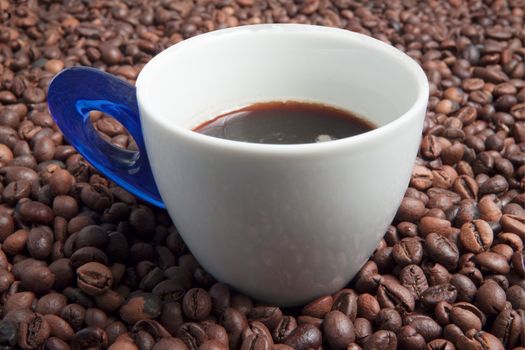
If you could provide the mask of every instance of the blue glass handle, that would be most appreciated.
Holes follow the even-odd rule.
[[[114,76],[96,69],[87,67],[73,67],[64,70],[54,77],[48,88],[48,106],[52,116],[68,141],[84,158],[103,174],[123,188],[144,200],[161,208],[165,208],[155,183],[145,148],[135,90],[134,86]],[[110,115],[124,125],[133,137],[138,147],[138,152],[121,149],[103,140],[93,126],[89,117],[89,112],[94,110],[100,111]]]

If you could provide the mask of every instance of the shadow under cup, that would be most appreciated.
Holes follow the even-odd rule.
[[[145,66],[137,81],[137,95],[146,146],[156,182],[170,214],[189,248],[203,266],[218,279],[258,299],[286,306],[302,303],[322,294],[331,293],[348,283],[372,252],[394,215],[408,183],[420,138],[428,95],[426,77],[417,64],[401,52],[377,40],[343,30],[301,25],[261,25],[228,29],[195,37],[165,50]],[[320,144],[288,145],[251,144],[219,139],[192,132],[192,128],[220,114],[252,103],[288,100],[319,102],[352,111],[380,127],[365,134]]]

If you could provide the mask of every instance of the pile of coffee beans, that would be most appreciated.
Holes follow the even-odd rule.
[[[351,349],[478,350],[525,349],[525,131],[524,0],[377,1],[329,0],[144,0],[0,0],[0,349],[108,349],[112,350],[253,349]],[[307,23],[344,28],[376,37],[406,52],[423,66],[430,83],[430,98],[420,150],[406,194],[394,220],[373,255],[346,289],[319,298],[299,309],[285,309],[260,303],[214,280],[192,256],[165,212],[144,204],[97,173],[64,139],[46,109],[46,90],[52,76],[67,66],[89,65],[133,81],[145,63],[159,51],[186,38],[215,29],[240,25],[273,22]],[[99,113],[93,113],[93,123],[109,142],[133,149],[135,145],[120,124]]]

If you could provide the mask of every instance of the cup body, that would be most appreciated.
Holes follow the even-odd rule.
[[[428,95],[427,79],[420,67],[403,53],[377,40],[344,30],[302,25],[276,25],[272,24],[241,27],[217,31],[186,40],[163,51],[145,66],[137,80],[137,97],[145,144],[155,179],[163,200],[176,226],[191,251],[205,269],[218,279],[260,300],[286,306],[295,305],[334,291],[348,283],[373,251],[393,217],[406,189],[420,140]],[[319,102],[352,111],[379,125],[377,129],[354,137],[318,144],[284,145],[253,144],[213,138],[190,131],[193,127],[224,112],[257,102],[287,100]]]

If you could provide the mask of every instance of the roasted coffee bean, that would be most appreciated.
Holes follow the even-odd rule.
[[[0,346],[4,349],[10,349],[14,348],[15,344],[17,343],[18,333],[17,325],[9,320],[0,320]]]
[[[408,314],[403,319],[403,324],[411,326],[414,330],[424,338],[427,342],[437,338],[441,335],[442,328],[435,320],[428,316],[419,314]]]
[[[120,308],[119,313],[122,319],[126,322],[132,324],[140,320],[145,319],[153,319],[159,316],[161,312],[161,301],[159,297],[154,294],[150,293],[142,293],[135,296],[130,297]]]
[[[226,309],[221,317],[220,321],[221,325],[225,328],[228,333],[229,345],[230,348],[236,348],[240,344],[241,336],[242,332],[248,327],[248,323],[245,315],[239,311],[231,307]]]
[[[377,315],[381,308],[377,299],[373,296],[367,293],[359,295],[357,302],[357,309],[358,307],[357,316],[362,317],[366,319],[371,322],[375,319]]]
[[[77,276],[77,283],[80,289],[87,294],[95,296],[103,294],[112,286],[113,280],[113,276],[107,266],[97,262],[89,262],[79,267],[76,272]]]
[[[482,349],[484,348],[490,350],[502,350],[505,348],[501,343],[498,338],[491,334],[483,331],[477,331],[473,329],[466,332],[464,336],[460,336],[456,344],[459,350]]]
[[[33,266],[21,272],[20,278],[22,287],[37,294],[41,294],[46,293],[52,288],[55,282],[55,274],[46,266]]]
[[[40,259],[44,259],[48,257],[51,253],[52,246],[53,242],[53,233],[46,227],[42,226],[40,227],[36,227],[30,230],[27,239],[26,244],[28,252],[35,258]]]
[[[426,236],[425,241],[425,247],[428,254],[434,261],[439,263],[450,269],[456,269],[459,258],[459,251],[456,245],[447,238],[439,234],[435,233],[431,233]]]
[[[471,329],[481,330],[482,326],[485,321],[485,317],[483,313],[477,308],[473,304],[462,302],[454,304],[450,311],[449,317],[451,322],[455,324],[464,332]]]
[[[374,321],[378,329],[385,330],[390,330],[396,333],[402,325],[402,320],[400,314],[395,309],[391,308],[385,308],[380,310]]]
[[[210,313],[212,308],[212,302],[211,298],[208,293],[204,290],[200,288],[193,288],[188,291],[184,296],[182,302],[182,308],[184,313],[190,320],[195,321],[201,321],[205,319]]]
[[[404,287],[400,284],[394,280],[388,279],[382,280],[378,289],[377,298],[380,304],[384,307],[394,307],[404,311],[412,311],[415,306],[415,302],[414,298],[408,289]]]
[[[47,339],[50,335],[51,329],[47,321],[42,315],[38,314],[33,314],[30,318],[24,321],[19,324],[18,333],[18,345],[23,349],[33,349],[37,348],[43,344]]]
[[[283,315],[281,310],[277,307],[271,306],[257,306],[252,309],[247,317],[251,320],[256,320],[262,322],[268,329],[273,330],[277,325],[280,321]]]
[[[332,296],[325,296],[319,298],[304,306],[302,310],[302,314],[305,315],[319,318],[323,318],[332,308],[333,304],[333,300]]]
[[[456,348],[453,343],[445,339],[435,339],[433,340],[427,344],[426,349],[429,350],[455,350]]]
[[[313,348],[317,348],[321,345],[322,341],[322,334],[320,330],[316,327],[312,325],[307,324],[303,324],[294,329],[286,339],[283,343],[295,349],[300,350],[305,350]]]
[[[457,301],[462,301],[469,302],[473,301],[476,294],[477,290],[476,286],[472,280],[463,274],[457,273],[452,276],[450,283],[456,288],[457,292]]]
[[[272,333],[272,337],[275,343],[280,343],[284,341],[293,330],[297,327],[297,323],[296,319],[292,316],[283,316],[283,317],[279,323],[275,328]]]
[[[522,332],[523,324],[523,320],[519,314],[515,310],[509,309],[503,309],[499,314],[494,321],[491,329],[491,333],[495,336],[508,348],[513,348],[518,345],[520,334]]]
[[[477,307],[487,315],[493,315],[497,314],[503,310],[505,306],[506,299],[506,295],[504,290],[493,280],[489,279],[479,288],[476,294],[476,298],[475,303]]]
[[[409,349],[422,350],[425,348],[426,342],[422,335],[418,333],[412,326],[406,325],[401,328],[397,334],[398,347],[405,349]]]
[[[90,262],[94,262],[106,265],[108,264],[108,258],[106,254],[98,248],[90,247],[84,247],[77,250],[71,255],[70,260],[71,268],[76,269]]]
[[[356,319],[357,313],[357,304],[358,294],[354,291],[350,289],[344,289],[338,293],[334,298],[334,302],[332,306],[332,310],[335,310],[343,312],[346,315],[353,321]]]
[[[203,350],[201,349],[208,350],[226,350],[228,349],[227,346],[220,342],[216,340],[206,340],[199,348],[199,350]],[[172,347],[168,348],[165,349],[171,349]],[[266,346],[266,344],[262,345],[265,346]]]
[[[255,334],[251,334],[244,339],[241,346],[241,350],[257,349],[258,350],[270,350],[271,346],[269,338],[258,334],[253,333]]]
[[[493,273],[506,274],[510,272],[510,266],[506,259],[502,256],[496,253],[490,252],[483,252],[475,255],[474,261],[480,266],[482,270],[487,270]]]
[[[32,223],[41,224],[51,224],[54,218],[54,214],[52,209],[48,206],[42,203],[34,201],[28,201],[21,204],[18,209],[21,219]]]
[[[402,221],[417,222],[426,212],[425,204],[421,200],[414,198],[408,197],[404,197],[397,212],[395,219],[400,222]]]
[[[215,340],[223,344],[224,347],[227,347],[229,343],[228,340],[228,335],[224,327],[218,324],[213,321],[202,321],[201,324],[209,340]],[[266,330],[265,326],[259,323],[258,326],[260,326]],[[253,331],[255,327],[253,327],[253,323],[250,329]],[[268,331],[267,336],[271,338]],[[242,333],[245,334],[246,332]]]
[[[363,347],[364,350],[377,350],[381,349],[390,350],[395,350],[397,347],[397,339],[396,334],[390,331],[383,330],[379,330],[370,336],[364,344]]]
[[[329,344],[331,349],[345,349],[349,344],[355,340],[355,336],[354,329],[352,322],[346,315],[339,311],[334,310],[326,314],[323,324],[323,332]]]
[[[206,340],[208,340],[207,336],[203,328],[199,324],[191,322],[187,322],[182,325],[178,330],[177,337],[181,339],[186,345],[190,350],[198,349]]]
[[[91,348],[103,348],[107,347],[108,340],[105,331],[99,328],[95,327],[88,327],[83,329],[82,329],[75,334],[71,342],[71,350],[77,350]]]
[[[416,301],[420,299],[423,292],[428,288],[428,284],[427,279],[423,271],[419,266],[415,265],[406,265],[401,271],[399,275],[399,279],[402,285],[408,289],[412,294]]]
[[[421,299],[424,304],[428,306],[433,307],[443,300],[449,303],[453,303],[457,297],[457,289],[451,284],[439,284],[430,287],[423,292]]]
[[[67,321],[73,328],[73,329],[78,331],[82,326],[84,322],[86,309],[84,307],[78,304],[69,304],[61,310],[60,315],[63,319]]]
[[[67,299],[64,295],[54,292],[45,295],[39,298],[35,307],[35,312],[43,315],[52,314],[59,315],[62,310],[67,304]]]
[[[493,240],[493,234],[492,230],[490,226],[486,221],[482,220],[475,220],[471,223],[466,223],[461,227],[460,240],[463,248],[471,252],[476,253],[480,253],[487,250],[492,244]]]
[[[508,300],[511,304],[514,309],[521,309],[525,310],[525,289],[521,286],[516,284],[508,288],[507,293],[507,298]]]
[[[51,336],[55,336],[62,340],[69,342],[71,340],[75,333],[71,326],[65,320],[60,317],[56,315],[50,314],[43,316],[49,325],[51,331],[50,332]]]
[[[395,244],[392,251],[392,255],[395,262],[402,267],[411,264],[418,264],[421,262],[423,255],[423,246],[420,239],[415,237],[409,237],[411,238],[406,238]]]

